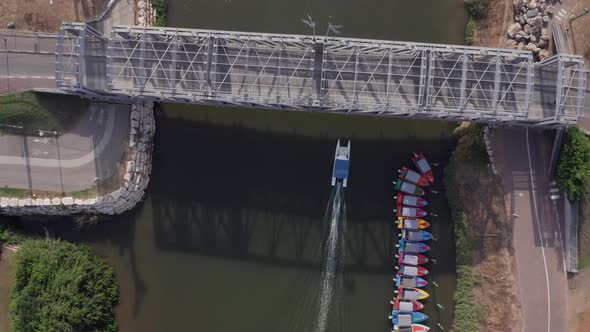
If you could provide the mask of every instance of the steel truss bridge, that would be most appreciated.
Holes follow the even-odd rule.
[[[535,64],[532,52],[515,50],[331,37],[130,26],[115,26],[108,37],[83,23],[64,23],[61,28],[57,48],[56,80],[59,89],[94,98],[129,100],[144,98],[171,102],[354,114],[456,120],[548,126],[558,126],[576,124],[583,112],[586,86],[584,63],[580,56],[558,54]]]

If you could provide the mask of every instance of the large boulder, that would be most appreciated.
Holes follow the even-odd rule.
[[[526,25],[525,24],[523,28],[524,32],[526,32],[528,34],[530,34],[532,29],[531,25],[527,24]]]
[[[518,42],[522,41],[524,38],[522,35],[518,34],[514,37],[514,39],[517,43]],[[510,38],[509,40],[511,40]]]
[[[507,33],[510,38],[514,38],[518,32],[522,30],[522,25],[521,27],[520,23],[514,23],[509,26]]]
[[[542,27],[543,23],[543,20],[541,16],[538,16],[532,19],[532,24],[530,24],[534,27]]]
[[[522,25],[524,26],[527,23],[525,19],[522,14],[518,16],[520,17],[519,18],[518,22]]]
[[[539,53],[540,49],[537,45],[531,42],[529,42],[526,46],[526,50],[528,50],[536,54]]]
[[[547,50],[543,50],[539,51],[539,58],[542,60],[548,57],[549,57],[549,51]]]
[[[538,44],[539,47],[543,49],[547,49],[549,45],[548,41],[543,39],[540,39],[537,44]]]
[[[526,12],[526,14],[527,18],[531,18],[535,17],[539,14],[539,10],[535,8],[533,9],[531,9]]]
[[[536,43],[537,41],[537,37],[536,37],[533,35],[531,35],[530,38],[530,42],[532,43]]]

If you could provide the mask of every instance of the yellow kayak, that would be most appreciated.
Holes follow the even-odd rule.
[[[430,227],[430,223],[423,219],[411,218],[398,217],[398,221],[397,221],[399,230],[400,229],[408,229],[412,230],[425,229],[429,227]]]

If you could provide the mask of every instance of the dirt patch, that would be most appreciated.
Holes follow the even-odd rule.
[[[587,68],[590,67],[590,14],[587,14],[574,20],[570,25],[570,29],[572,37],[574,48],[575,53],[584,57],[586,66]],[[589,7],[588,2],[584,3],[580,1],[576,1],[572,8],[571,13],[576,14],[582,13],[585,7]]]
[[[512,10],[513,12],[512,0],[489,0],[489,9],[486,18],[477,21],[475,34],[474,45],[488,47],[507,47],[506,42],[507,41],[506,34],[507,28],[512,22]]]
[[[470,228],[473,244],[473,270],[477,280],[476,296],[478,303],[485,304],[485,331],[519,331],[522,322],[517,276],[512,243],[512,227],[507,214],[505,195],[500,178],[492,173],[490,167],[474,167],[466,163],[458,164],[456,174],[462,175],[455,178],[455,184],[460,195]]]
[[[105,9],[109,0],[2,0],[0,3],[0,28],[5,28],[9,22],[16,22],[16,29],[23,30],[49,32],[57,32],[63,21],[73,21],[82,22],[97,16]]]

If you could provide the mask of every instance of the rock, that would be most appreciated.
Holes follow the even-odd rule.
[[[531,26],[541,28],[543,24],[543,20],[541,16],[536,16],[538,17],[533,18]]]
[[[6,25],[6,29],[16,29],[16,24],[13,20],[12,22],[10,22]]]
[[[531,32],[530,33],[534,35],[540,36],[541,32],[541,28],[536,26],[535,26],[531,28]]]
[[[529,4],[528,8],[531,9],[536,9],[538,7],[538,3],[534,1],[533,1],[530,3]]]
[[[544,15],[551,16],[549,17],[553,16],[554,12],[554,10],[553,6],[549,5],[545,10],[543,14]]]
[[[140,8],[144,8],[145,6],[145,2],[141,0],[137,2],[137,7]]]
[[[530,37],[530,41],[531,43],[535,43],[537,42],[537,38],[533,35],[531,36]]]
[[[548,57],[549,57],[549,51],[547,50],[541,50],[539,53],[539,55],[540,59],[544,59]]]
[[[506,44],[507,47],[512,48],[516,47],[517,44],[518,46],[518,42],[514,40],[510,39],[508,39],[505,44]],[[518,35],[515,37],[521,37],[522,39],[522,36]]]
[[[514,37],[514,39],[517,43],[523,40],[525,38],[522,35],[518,34]],[[509,40],[511,40],[510,38]]]
[[[61,203],[61,199],[56,197],[56,198],[51,199],[51,204],[55,206],[60,205]]]
[[[521,27],[520,23],[514,23],[508,27],[508,35],[510,38],[514,38],[515,35],[519,33],[518,32],[522,30],[522,25]],[[529,27],[530,29],[530,26]]]
[[[66,197],[62,198],[62,204],[65,205],[73,205],[74,203],[74,199],[71,197]]]
[[[539,53],[540,49],[533,43],[529,43],[526,45],[526,49],[533,52],[534,53]]]
[[[528,24],[526,24],[523,29],[525,33],[530,34],[531,32],[532,27]]]
[[[526,23],[526,21],[524,17],[522,16],[524,15],[520,15],[519,17],[519,21],[518,21],[523,27]]]
[[[541,31],[541,35],[544,36],[548,36],[548,31],[549,33],[548,29],[543,28]]]
[[[546,15],[542,17],[542,21],[545,23],[548,23],[549,21],[549,16]]]
[[[526,12],[527,19],[528,18],[532,18],[536,17],[539,13],[538,9],[534,8],[536,9],[531,9]]]
[[[543,49],[546,49],[549,45],[548,41],[543,39],[540,39],[538,43],[538,46]]]

